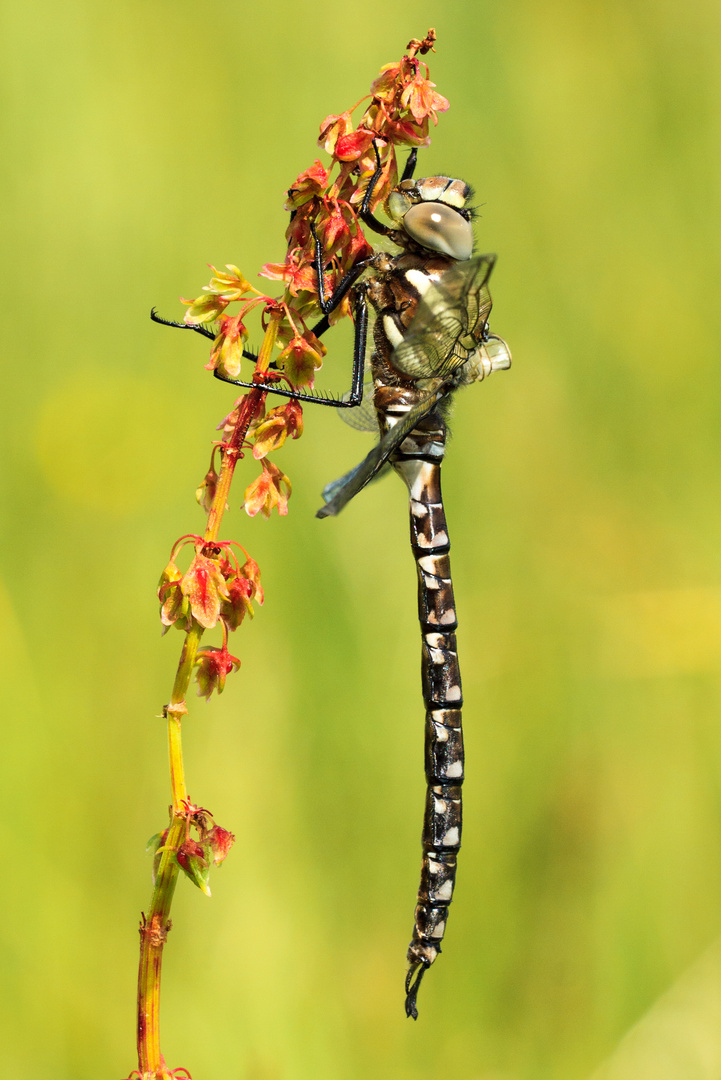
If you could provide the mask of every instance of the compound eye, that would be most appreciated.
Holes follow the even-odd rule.
[[[455,210],[441,202],[422,202],[410,207],[403,219],[403,227],[412,239],[424,247],[450,256],[458,261],[465,261],[472,256],[473,236],[471,223]]]

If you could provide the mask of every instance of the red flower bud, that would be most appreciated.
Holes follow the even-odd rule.
[[[249,581],[252,587],[251,599],[255,599],[262,606],[264,602],[264,594],[260,582],[260,570],[258,565],[245,551],[246,557],[246,561],[241,570],[242,575]]]
[[[246,614],[252,618],[254,613],[251,601],[252,586],[250,582],[239,574],[227,580],[227,597],[221,605],[221,613],[224,621],[229,631],[235,631],[241,623]]]
[[[210,864],[210,845],[203,845],[191,839],[187,839],[180,847],[176,853],[176,860],[188,878],[208,896],[212,895],[208,884]]]
[[[327,187],[329,174],[320,161],[316,160],[311,167],[300,174],[288,192],[288,198],[285,206],[285,210],[296,210],[310,199],[315,197]]]

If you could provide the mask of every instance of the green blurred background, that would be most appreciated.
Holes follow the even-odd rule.
[[[323,410],[306,410],[306,436],[275,455],[295,484],[288,519],[250,520],[238,509],[252,466],[239,476],[225,530],[261,563],[267,604],[231,641],[244,666],[210,706],[194,698],[185,739],[190,790],[238,839],[210,900],[181,882],[165,969],[162,1034],[168,1064],[189,1066],[196,1080],[421,1080],[584,1080],[602,1065],[613,1080],[714,1080],[721,1069],[721,805],[721,395],[719,273],[721,10],[715,0],[567,0],[363,5],[142,2],[5,3],[0,41],[5,403],[2,618],[2,794],[6,805],[0,1072],[17,1080],[117,1080],[133,1067],[137,920],[151,893],[144,841],[165,824],[169,790],[161,707],[168,697],[182,637],[160,637],[153,589],[175,538],[203,526],[193,493],[207,466],[210,439],[234,396],[206,374],[203,341],[150,324],[151,304],[172,318],[208,278],[206,263],[236,262],[248,277],[284,253],[283,190],[315,157],[319,121],[352,105],[412,36],[439,31],[430,75],[452,103],[422,157],[421,175],[444,171],[473,182],[481,208],[479,249],[498,251],[493,326],[513,347],[514,369],[458,396],[445,482],[459,613],[468,763],[464,843],[444,954],[424,983],[417,1025],[403,1017],[402,986],[419,866],[423,794],[419,646],[403,489],[393,477],[368,490],[337,520],[315,521],[321,486],[361,458],[367,442]],[[338,329],[318,386],[348,386],[349,333]],[[619,1041],[651,1009],[635,1036],[635,1065]]]

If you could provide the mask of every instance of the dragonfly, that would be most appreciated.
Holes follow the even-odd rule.
[[[368,185],[358,214],[365,225],[399,249],[395,255],[381,250],[353,266],[328,297],[323,283],[327,262],[315,232],[315,262],[322,319],[313,329],[317,337],[328,331],[331,311],[350,293],[355,323],[352,387],[343,400],[268,386],[266,391],[306,402],[358,411],[346,415],[351,426],[374,429],[379,441],[357,466],[325,487],[317,518],[336,516],[367,484],[386,471],[396,471],[408,487],[411,543],[418,579],[418,611],[422,644],[421,680],[425,711],[425,758],[426,796],[422,835],[422,862],[405,983],[406,1016],[417,1019],[417,995],[423,976],[440,953],[453,894],[462,827],[462,786],[464,775],[461,680],[456,641],[457,621],[449,554],[450,544],[441,489],[441,468],[447,441],[447,416],[454,391],[511,366],[511,353],[505,341],[488,330],[492,302],[488,285],[496,255],[473,255],[472,190],[464,181],[441,175],[414,180],[416,150],[411,150],[401,179],[385,205],[392,224],[381,222],[369,208],[382,170],[376,145],[377,168]],[[373,345],[366,373],[369,310],[374,311]],[[256,386],[215,371],[216,377],[239,386]],[[369,374],[373,400],[364,399],[364,377]]]
[[[504,341],[487,330],[492,303],[488,283],[495,264],[495,255],[472,256],[471,214],[463,213],[471,191],[464,182],[443,176],[413,181],[407,178],[391,196],[387,208],[398,223],[391,237],[400,248],[399,255],[378,254],[371,258],[369,280],[356,287],[361,301],[375,310],[374,348],[369,362],[378,442],[361,463],[324,489],[325,504],[316,514],[322,518],[336,515],[372,480],[390,466],[405,482],[409,495],[411,549],[416,564],[422,649],[421,676],[425,713],[425,772],[427,789],[422,835],[422,864],[405,985],[407,1016],[417,1019],[417,994],[424,974],[439,955],[453,895],[462,827],[462,786],[464,775],[461,680],[456,641],[457,619],[449,557],[450,543],[441,489],[441,468],[447,440],[446,416],[454,391],[511,366],[511,353]]]

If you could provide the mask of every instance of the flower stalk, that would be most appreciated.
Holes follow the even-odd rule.
[[[224,860],[235,837],[215,823],[209,811],[191,802],[186,783],[182,744],[182,722],[188,712],[187,693],[194,673],[201,697],[222,692],[227,677],[241,664],[228,650],[228,637],[263,599],[258,565],[237,542],[219,539],[236,465],[249,447],[262,472],[246,488],[243,506],[249,516],[287,515],[292,484],[267,455],[303,433],[302,401],[295,397],[266,413],[267,390],[283,379],[292,395],[301,387],[310,387],[327,351],[318,336],[352,311],[348,295],[327,318],[321,318],[314,237],[319,236],[325,257],[323,276],[327,296],[356,263],[373,253],[361,229],[358,209],[369,180],[383,165],[369,209],[385,203],[398,177],[395,146],[416,147],[429,145],[429,122],[449,106],[429,81],[427,65],[417,57],[433,50],[435,31],[422,40],[412,39],[399,63],[385,65],[371,86],[370,94],[346,112],[322,121],[319,142],[334,159],[328,171],[317,160],[288,189],[286,207],[291,212],[286,259],[283,264],[265,264],[260,276],[284,282],[284,296],[273,299],[252,286],[234,264],[216,271],[200,297],[186,301],[185,325],[215,335],[207,368],[235,380],[246,360],[255,363],[250,385],[220,426],[223,438],[214,445],[210,466],[195,496],[208,515],[204,534],[182,536],[174,545],[158,589],[164,633],[173,625],[185,634],[169,703],[163,709],[167,732],[172,802],[168,827],[148,842],[153,858],[153,890],[149,909],[141,918],[137,1013],[138,1067],[127,1080],[191,1080],[186,1068],[168,1069],[161,1052],[159,1027],[162,960],[171,925],[170,912],[175,888],[181,871],[209,897],[209,870]],[[248,333],[244,320],[259,309],[265,334],[257,357],[245,350]],[[220,624],[222,645],[201,647],[203,634]],[[183,572],[175,559],[188,548],[193,552],[189,568]],[[355,130],[350,114],[367,99],[371,99]],[[236,316],[224,313],[233,302],[241,305]]]
[[[183,716],[187,713],[186,699],[204,628],[195,620],[186,632],[169,705],[164,709],[167,722],[172,798],[171,822],[162,846],[150,907],[140,926],[141,942],[138,987],[137,1047],[140,1076],[145,1080],[166,1080],[174,1075],[166,1067],[160,1048],[160,992],[163,950],[171,927],[170,910],[180,868],[176,856],[187,837],[189,821],[189,805],[183,764],[181,726]],[[222,460],[219,478],[203,538],[204,544],[210,544],[218,538],[234,472],[250,425],[263,407],[265,395],[261,384],[243,397],[231,436],[222,448]],[[281,316],[279,312],[271,315],[256,366],[256,373],[262,375],[268,370]]]

